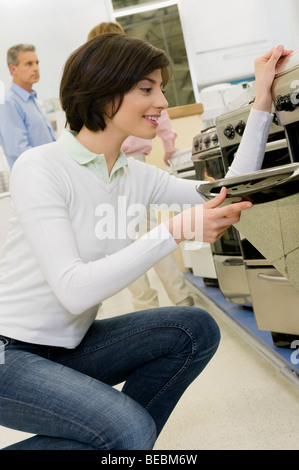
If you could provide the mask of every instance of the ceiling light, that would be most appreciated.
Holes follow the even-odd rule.
[[[170,6],[178,4],[178,0],[163,0],[165,1],[160,1],[153,3],[149,3],[131,7],[119,9],[114,11],[114,15],[116,19],[117,18],[134,14],[140,13]]]

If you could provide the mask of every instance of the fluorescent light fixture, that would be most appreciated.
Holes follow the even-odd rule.
[[[155,2],[143,4],[126,8],[119,9],[114,11],[114,15],[116,19],[117,18],[125,16],[144,12],[154,10],[161,8],[170,6],[178,4],[178,0],[163,0]]]

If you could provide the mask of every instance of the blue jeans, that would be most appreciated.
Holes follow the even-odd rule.
[[[142,311],[95,321],[77,348],[71,349],[31,344],[0,336],[0,340],[5,343],[4,364],[0,364],[0,425],[34,434],[35,436],[8,447],[5,450],[67,450],[143,450],[152,449],[159,434],[182,394],[206,366],[218,347],[220,335],[218,326],[208,313],[195,307],[166,307]],[[122,392],[112,386],[123,383]]]

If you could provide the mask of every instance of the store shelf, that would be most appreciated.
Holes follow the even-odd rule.
[[[276,347],[273,343],[271,333],[267,331],[262,331],[258,329],[252,308],[244,307],[226,301],[219,288],[215,287],[209,287],[205,285],[202,278],[195,276],[189,272],[185,272],[184,275],[189,286],[204,302],[207,307],[213,312],[220,317],[236,331],[260,353],[276,367],[286,379],[299,389],[299,353],[296,349],[282,348]]]

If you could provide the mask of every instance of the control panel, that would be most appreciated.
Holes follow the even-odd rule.
[[[192,153],[193,155],[202,152],[219,147],[218,134],[217,136],[216,128],[213,127],[206,130],[204,130],[199,134],[195,136],[193,140]]]
[[[280,112],[281,111],[291,112],[295,110],[299,105],[299,87],[298,89],[288,94],[284,95],[278,95],[275,100],[275,109]]]
[[[299,65],[297,62],[296,65],[280,74],[278,74],[274,80],[272,87],[272,94],[274,102],[274,106],[277,113],[278,122],[280,126],[286,126],[289,124],[295,123],[299,121],[299,82],[298,75]],[[293,56],[297,61],[297,56]]]

